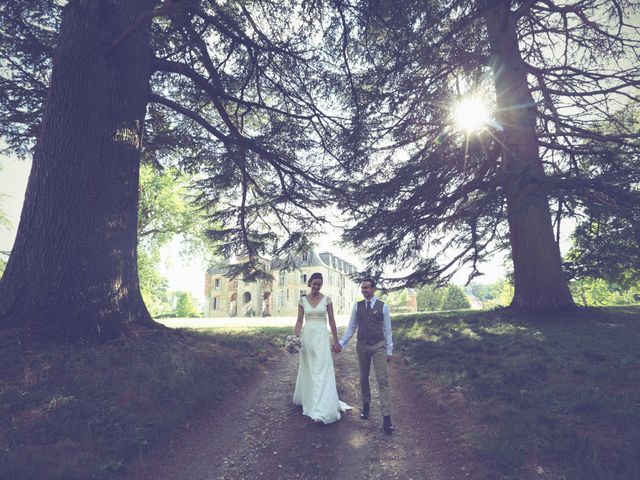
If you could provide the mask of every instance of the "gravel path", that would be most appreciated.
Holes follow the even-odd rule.
[[[438,426],[440,413],[433,409],[408,369],[395,357],[390,369],[395,431],[391,437],[382,432],[374,379],[372,374],[373,399],[370,420],[359,420],[359,403],[358,370],[354,344],[350,344],[340,355],[334,355],[339,396],[355,408],[332,425],[315,424],[301,413],[301,408],[291,404],[299,357],[282,353],[270,360],[256,378],[209,416],[177,433],[171,444],[156,447],[144,461],[130,472],[129,478],[139,480],[231,480],[264,478],[301,479],[426,479],[433,480],[481,478],[470,476],[464,452],[452,452],[453,444]]]

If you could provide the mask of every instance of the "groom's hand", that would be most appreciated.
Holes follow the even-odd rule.
[[[332,347],[332,349],[334,352],[335,353],[340,353],[342,349],[342,346],[338,343],[340,342],[335,342]]]

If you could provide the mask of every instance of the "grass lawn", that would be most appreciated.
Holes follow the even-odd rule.
[[[482,456],[492,472],[490,479],[640,480],[640,308],[583,309],[574,314],[537,317],[515,316],[500,310],[488,312],[456,312],[394,316],[394,343],[414,372],[418,386],[424,390],[425,401],[439,401],[449,428]],[[102,344],[57,344],[21,342],[12,334],[0,335],[0,360],[4,368],[0,373],[0,480],[61,480],[114,479],[156,443],[166,440],[176,430],[216,405],[250,377],[283,342],[291,327],[199,332],[165,330],[145,333]]]
[[[138,458],[156,442],[161,440],[202,412],[215,407],[222,398],[253,374],[282,342],[282,334],[291,332],[291,327],[284,329],[248,329],[224,332],[152,331],[102,344],[70,344],[26,343],[14,335],[6,334],[0,337],[0,455],[0,480],[81,480],[116,478],[129,462]]]
[[[640,478],[640,307],[619,307],[597,309],[582,309],[576,313],[539,316],[515,316],[501,310],[482,312],[467,311],[399,316],[394,317],[394,343],[414,370],[427,398],[436,396],[427,393],[434,388],[457,395],[468,419],[451,427],[486,458],[493,472],[492,479],[550,478],[572,480],[631,480]]]

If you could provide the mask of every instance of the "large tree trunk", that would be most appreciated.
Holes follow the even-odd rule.
[[[549,310],[573,307],[574,303],[562,270],[559,247],[554,240],[549,203],[544,187],[545,174],[539,153],[536,132],[536,118],[537,110],[528,86],[525,68],[520,54],[516,30],[516,20],[510,10],[510,2],[505,2],[485,13],[485,20],[491,48],[498,112],[498,120],[503,129],[500,136],[503,143],[503,168],[514,272],[515,292],[511,307],[528,311]]]
[[[66,337],[95,334],[102,338],[114,336],[134,325],[155,326],[141,298],[137,270],[137,208],[141,134],[148,95],[151,70],[149,21],[113,50],[108,48],[119,35],[136,22],[142,12],[153,8],[156,0],[85,0],[71,2],[65,7],[41,129],[36,146],[16,241],[0,285],[0,325],[5,328],[20,327],[34,328],[49,336]]]

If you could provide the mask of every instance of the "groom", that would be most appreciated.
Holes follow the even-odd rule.
[[[383,428],[385,433],[391,434],[394,429],[391,420],[390,392],[387,363],[391,361],[393,348],[389,307],[383,302],[375,297],[375,280],[366,277],[361,284],[361,290],[365,299],[354,306],[348,326],[342,338],[333,347],[334,352],[340,352],[357,330],[357,340],[356,349],[359,361],[360,383],[363,404],[360,418],[368,420],[371,397],[369,378],[371,363],[373,363],[380,399],[381,409],[383,417]]]

